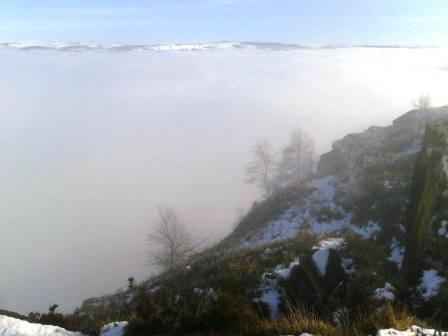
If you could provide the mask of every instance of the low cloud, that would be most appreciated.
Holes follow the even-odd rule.
[[[248,45],[244,48],[230,48],[156,52],[141,49],[117,53],[89,49],[84,52],[59,53],[52,50],[16,50],[28,48],[4,47],[0,54],[3,67],[0,85],[1,130],[0,135],[0,174],[3,195],[0,207],[0,263],[1,295],[4,307],[24,313],[34,310],[46,310],[50,304],[59,303],[64,310],[71,310],[86,297],[105,294],[125,285],[130,274],[141,280],[151,272],[145,263],[147,247],[146,236],[159,204],[173,206],[198,235],[219,239],[231,230],[236,208],[248,208],[257,196],[257,191],[244,183],[243,173],[253,143],[260,138],[267,138],[277,149],[285,144],[291,129],[302,128],[316,138],[319,153],[330,149],[332,141],[350,132],[361,131],[372,124],[386,125],[410,108],[410,101],[422,93],[431,93],[435,104],[444,104],[448,74],[442,70],[447,54],[445,49],[392,49],[370,48],[314,49],[290,48],[275,50]]]

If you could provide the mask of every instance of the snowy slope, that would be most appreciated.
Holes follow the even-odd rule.
[[[120,321],[122,322],[113,322],[106,325],[101,328],[100,332],[100,336],[121,336],[124,334],[124,330],[128,323],[129,322],[124,321]]]
[[[291,238],[297,235],[299,231],[304,229],[304,223],[308,225],[307,230],[319,236],[323,236],[330,233],[339,232],[345,229],[349,230],[365,239],[371,239],[380,229],[378,223],[371,221],[363,226],[352,223],[352,214],[346,210],[335,201],[335,195],[336,191],[335,186],[337,178],[331,175],[318,179],[312,180],[309,186],[313,189],[313,192],[303,200],[301,204],[297,204],[287,209],[278,219],[270,221],[261,229],[255,232],[252,232],[242,239],[240,243],[242,247],[247,247],[274,242]],[[332,212],[339,215],[335,218],[321,218],[315,214],[322,208],[328,209]]]
[[[75,332],[71,332],[59,327],[53,326],[43,325],[29,322],[18,319],[0,315],[0,335],[3,336],[82,336],[82,334]]]

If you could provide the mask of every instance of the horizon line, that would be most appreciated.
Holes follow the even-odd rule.
[[[251,49],[266,50],[280,50],[329,49],[367,48],[390,49],[433,49],[446,48],[445,46],[423,45],[401,44],[341,44],[337,43],[333,44],[305,44],[281,42],[237,41],[225,41],[200,42],[158,43],[106,43],[86,41],[87,42],[75,42],[35,40],[19,40],[15,41],[0,41],[0,49],[33,50],[77,51],[101,50],[108,51],[131,51],[135,50],[158,51],[198,51]]]

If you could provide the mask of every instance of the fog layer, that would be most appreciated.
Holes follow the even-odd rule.
[[[156,214],[158,204],[174,206],[180,215],[199,236],[215,241],[231,231],[237,208],[248,208],[257,196],[257,189],[245,184],[243,174],[253,143],[260,138],[267,138],[277,148],[286,143],[289,131],[300,127],[315,137],[319,152],[329,150],[332,141],[350,132],[361,131],[372,124],[386,125],[410,108],[410,101],[423,93],[432,94],[434,104],[444,104],[448,85],[448,52],[444,49],[351,49],[273,51],[253,50],[231,50],[174,52],[137,51],[116,53],[103,51],[70,52],[11,50],[0,50],[0,171],[2,200],[0,206],[0,307],[25,313],[34,310],[46,310],[50,304],[59,303],[63,311],[70,311],[87,297],[109,293],[124,285],[131,274],[141,281],[152,270],[144,263],[148,246],[145,237]]]

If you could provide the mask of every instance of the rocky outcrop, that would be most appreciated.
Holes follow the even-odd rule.
[[[394,120],[392,125],[387,127],[372,126],[362,133],[350,134],[339,140],[334,143],[331,151],[321,156],[317,169],[319,176],[346,174],[352,174],[354,170],[362,169],[374,162],[378,163],[396,159],[404,154],[415,153],[419,150],[423,136],[425,125],[429,122],[437,122],[448,120],[448,107],[441,107],[423,111],[413,110]]]

